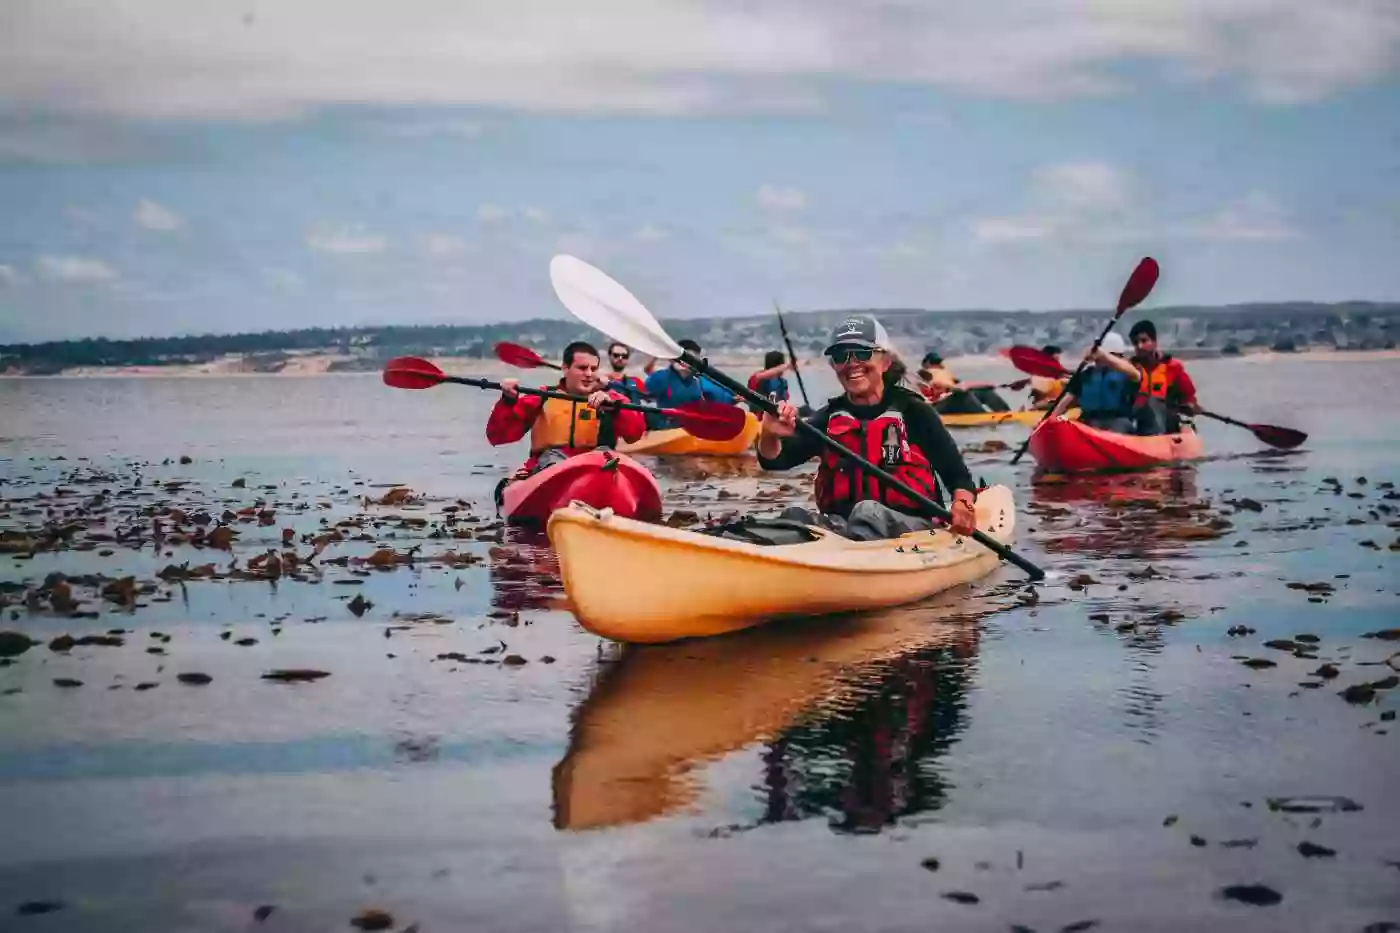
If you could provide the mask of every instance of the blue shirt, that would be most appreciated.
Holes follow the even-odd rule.
[[[706,401],[733,403],[734,395],[701,375],[693,373],[689,379],[682,378],[670,365],[651,373],[645,381],[646,391],[659,407],[673,407],[691,402]],[[657,430],[675,427],[671,419],[658,415],[647,414],[648,429]]]

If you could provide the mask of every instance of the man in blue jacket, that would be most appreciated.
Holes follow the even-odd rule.
[[[733,394],[696,372],[679,360],[672,360],[668,367],[653,372],[646,378],[645,391],[660,407],[672,407],[701,400],[730,403],[736,400]],[[648,429],[659,430],[676,426],[669,419],[659,415],[647,414]],[[700,345],[692,339],[682,339],[678,345],[699,357],[702,353]]]

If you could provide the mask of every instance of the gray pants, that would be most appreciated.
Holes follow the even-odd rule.
[[[794,506],[784,510],[779,517],[784,520],[795,521],[826,528],[846,538],[857,541],[869,541],[895,538],[909,532],[930,530],[933,526],[930,520],[897,511],[874,500],[862,500],[854,505],[847,517],[818,513],[812,510]]]

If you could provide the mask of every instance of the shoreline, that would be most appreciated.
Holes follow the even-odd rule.
[[[0,379],[177,378],[243,378],[262,377],[293,378],[372,375],[378,370],[330,371],[332,364],[349,360],[344,355],[308,354],[293,359],[283,369],[273,372],[255,371],[245,359],[230,359],[198,364],[75,367],[55,374],[0,373]],[[1267,351],[1240,355],[1185,358],[1186,363],[1231,359],[1255,363],[1265,363],[1280,359],[1339,362],[1362,362],[1382,360],[1400,360],[1400,349],[1382,350],[1324,350],[1317,349],[1290,353]],[[469,376],[501,375],[503,371],[520,372],[499,361],[466,357],[432,357],[432,361],[451,374]],[[946,362],[953,368],[960,366],[980,367],[1007,362],[996,353],[949,357]],[[761,365],[761,353],[712,357],[717,366],[734,369]],[[820,361],[809,359],[805,365],[809,367]]]

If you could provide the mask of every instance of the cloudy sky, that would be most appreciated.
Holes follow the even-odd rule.
[[[1153,254],[1164,267],[1155,304],[1281,299],[1400,299],[1400,6],[1396,0],[1006,0],[993,4],[835,0],[566,0],[338,2],[327,0],[0,0],[0,341],[91,335],[162,334],[388,322],[468,322],[563,314],[547,282],[548,257],[567,251],[602,266],[662,315],[750,313],[770,307],[1076,307],[1109,305],[1138,257]]]

